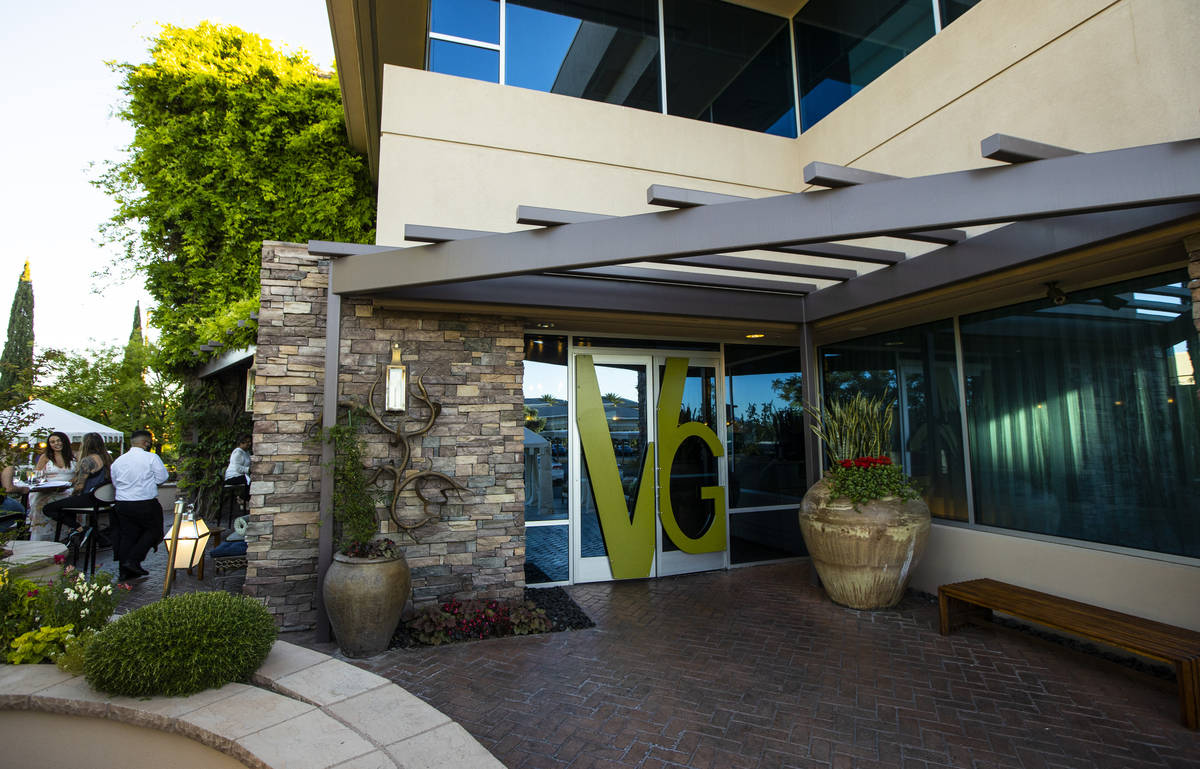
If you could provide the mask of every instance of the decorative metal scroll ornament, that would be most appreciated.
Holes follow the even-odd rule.
[[[416,543],[415,530],[440,517],[440,510],[431,510],[432,506],[449,502],[448,493],[453,492],[461,502],[461,492],[471,492],[448,475],[428,469],[419,471],[408,468],[413,455],[410,440],[423,436],[431,430],[442,409],[441,404],[431,400],[420,376],[415,379],[416,391],[411,400],[424,403],[429,412],[423,423],[409,418],[408,411],[394,427],[387,424],[375,408],[375,393],[383,378],[382,372],[371,388],[365,409],[352,401],[339,401],[339,406],[363,412],[370,417],[386,432],[391,433],[390,445],[400,447],[400,461],[393,459],[375,469],[368,479],[368,483],[374,484],[381,476],[390,475],[393,480],[389,508],[389,518]],[[401,493],[411,487],[423,504],[423,513],[419,516],[402,516],[397,512]],[[416,421],[419,425],[418,430],[405,429]],[[440,499],[432,498],[433,493],[440,494]]]

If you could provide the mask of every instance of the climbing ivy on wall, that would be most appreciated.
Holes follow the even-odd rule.
[[[237,28],[204,22],[191,29],[165,25],[151,43],[148,62],[111,64],[123,77],[118,115],[136,129],[126,160],[108,164],[94,182],[117,202],[116,214],[101,228],[105,238],[124,245],[124,266],[141,272],[158,305],[151,316],[165,359],[180,370],[196,366],[196,348],[214,338],[228,348],[254,343],[255,323],[245,321],[258,302],[261,244],[263,240],[304,241],[311,239],[374,242],[375,193],[365,159],[348,145],[336,76],[318,70],[305,54],[280,52],[266,39]]]

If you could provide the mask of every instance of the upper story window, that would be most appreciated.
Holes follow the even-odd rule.
[[[431,0],[428,66],[429,70],[691,118],[794,138],[798,128],[807,129],[979,0],[809,0],[789,26],[788,19],[719,0]]]

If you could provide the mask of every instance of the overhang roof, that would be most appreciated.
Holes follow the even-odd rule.
[[[651,185],[647,200],[673,210],[618,217],[520,206],[517,222],[542,226],[504,234],[409,225],[407,239],[428,241],[428,245],[397,248],[312,242],[310,252],[339,257],[332,273],[332,290],[339,295],[366,294],[400,300],[510,305],[536,309],[567,309],[789,323],[812,321],[1179,222],[1194,222],[1200,231],[1200,138],[1086,154],[996,134],[982,141],[982,154],[1005,165],[903,179],[815,163],[806,168],[806,180],[831,188],[752,200]],[[854,241],[882,236],[897,240],[901,250],[867,248]],[[970,237],[959,227],[993,226]]]

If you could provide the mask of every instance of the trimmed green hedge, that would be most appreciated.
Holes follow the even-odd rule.
[[[99,632],[89,644],[85,654],[84,671],[88,683],[97,690],[116,695],[135,696],[185,696],[234,681],[247,681],[264,661],[277,637],[274,620],[263,606],[251,598],[222,592],[184,594],[167,598],[123,615]]]

